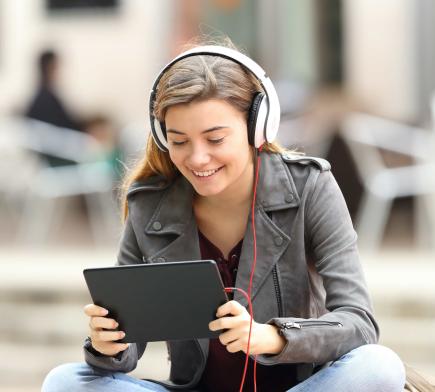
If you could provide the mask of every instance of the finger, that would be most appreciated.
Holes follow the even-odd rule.
[[[103,354],[111,356],[118,354],[120,352],[124,351],[129,347],[129,343],[108,343],[105,342],[101,343],[96,343],[98,344],[93,343],[94,349],[95,349]]]
[[[116,329],[119,325],[117,321],[116,323],[116,320],[108,318],[102,317],[91,317],[91,319],[89,325],[92,329],[98,329],[102,328],[107,329]]]
[[[226,345],[226,350],[231,353],[235,353],[239,351],[242,351],[242,347],[241,342],[240,340],[236,340]]]
[[[238,302],[234,300],[232,300],[219,307],[216,314],[217,317],[221,317],[228,314],[231,314],[236,316],[243,313],[243,312],[247,310]]]
[[[126,350],[129,346],[129,344],[127,343],[110,343],[110,351],[112,351],[112,354],[110,355],[113,355]]]
[[[122,351],[126,350],[129,346],[129,343],[113,343],[114,346],[117,350]]]
[[[110,342],[119,340],[125,337],[125,332],[121,331],[117,331],[113,332],[109,331],[99,331],[93,330],[91,334],[91,338],[93,341],[97,341]]]
[[[209,328],[211,331],[215,331],[225,329],[230,329],[239,327],[244,320],[239,317],[235,316],[237,317],[222,317],[209,323]]]
[[[219,335],[219,341],[225,346],[237,340],[240,336],[240,331],[236,329],[231,329]]]
[[[86,304],[88,305],[84,306],[84,311],[86,315],[91,316],[105,316],[109,313],[107,309],[104,308],[94,304]]]

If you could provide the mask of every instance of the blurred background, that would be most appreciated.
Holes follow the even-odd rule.
[[[283,109],[279,139],[283,145],[328,159],[346,200],[359,236],[361,257],[381,331],[381,343],[395,350],[401,358],[435,383],[435,98],[435,3],[430,0],[186,0],[40,0],[26,1],[0,0],[0,354],[3,359],[0,369],[0,391],[31,392],[39,390],[43,379],[50,369],[63,362],[82,361],[82,343],[87,334],[87,320],[81,308],[90,301],[82,275],[83,267],[112,265],[115,261],[121,228],[117,190],[123,173],[143,151],[148,131],[148,94],[157,72],[199,32],[223,33],[267,70],[278,90]],[[134,374],[140,377],[166,378],[169,366],[163,344],[151,343]]]

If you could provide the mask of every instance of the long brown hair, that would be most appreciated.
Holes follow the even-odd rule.
[[[262,91],[261,85],[255,77],[236,62],[217,56],[205,55],[196,55],[180,60],[167,70],[160,80],[157,89],[153,112],[156,119],[163,123],[167,111],[171,106],[209,99],[222,99],[229,103],[247,116],[255,93]],[[156,175],[163,176],[166,180],[171,181],[177,176],[178,172],[171,160],[168,153],[160,150],[150,134],[149,134],[145,154],[125,176],[121,189],[121,200],[124,220],[128,213],[127,192],[132,183]],[[277,143],[265,143],[262,151],[282,153],[286,150]],[[235,49],[234,45],[226,38],[220,45]],[[204,41],[200,44],[211,44]]]

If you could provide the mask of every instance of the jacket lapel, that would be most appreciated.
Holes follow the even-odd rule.
[[[251,294],[251,300],[254,300],[255,296],[270,273],[287,248],[290,242],[290,237],[274,224],[274,223],[267,215],[263,209],[257,208],[255,214],[255,223],[257,235],[257,256]],[[254,264],[254,244],[252,230],[252,223],[250,222],[243,243],[236,282],[236,287],[241,288],[247,292],[249,286],[251,270]],[[236,292],[233,298],[245,306],[248,305],[247,301],[241,293]]]
[[[172,261],[193,260],[197,260],[201,259],[197,227],[194,217],[192,207],[193,189],[189,182],[184,177],[180,176],[174,181],[172,186],[167,189],[162,198],[155,212],[145,228],[145,234],[152,236],[159,236],[173,240],[165,246],[150,249],[150,260]],[[151,247],[155,241],[149,241]]]
[[[290,244],[291,240],[287,230],[278,226],[269,216],[268,212],[281,210],[299,206],[300,200],[294,182],[281,157],[277,154],[271,154],[263,153],[261,157],[261,161],[255,217],[256,243],[257,254],[251,294],[252,301],[267,278]],[[254,265],[254,245],[252,219],[251,213],[243,243],[236,282],[236,286],[248,292],[251,270]],[[241,293],[235,292],[234,299],[247,307],[247,301]]]

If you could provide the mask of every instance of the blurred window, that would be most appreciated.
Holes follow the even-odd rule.
[[[49,10],[60,10],[91,9],[108,9],[117,8],[119,5],[119,0],[46,0],[46,8]]]

